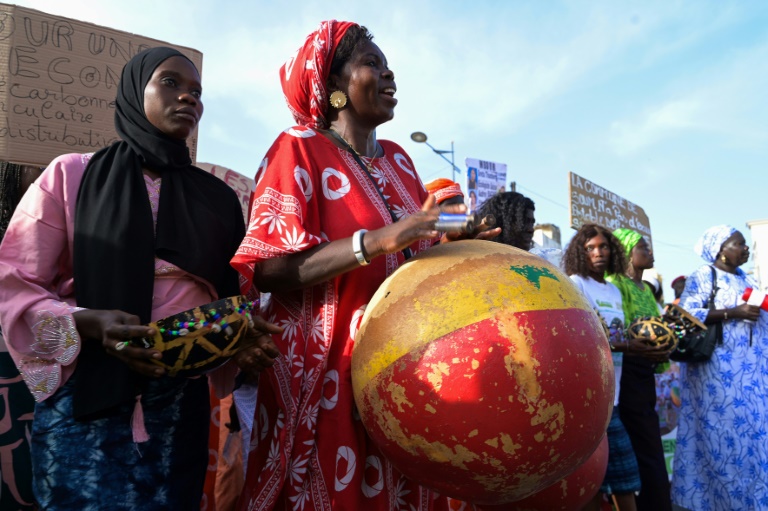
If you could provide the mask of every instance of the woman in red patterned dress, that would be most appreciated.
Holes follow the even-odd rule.
[[[448,509],[445,500],[401,475],[381,454],[366,434],[356,412],[352,395],[350,365],[354,338],[366,305],[380,284],[409,256],[430,247],[439,234],[433,229],[439,213],[433,196],[428,196],[406,152],[394,142],[376,139],[376,127],[394,118],[396,84],[385,57],[365,28],[350,22],[327,21],[306,38],[306,42],[279,71],[284,92],[298,126],[286,130],[276,139],[257,171],[248,233],[232,263],[245,279],[245,287],[272,293],[266,315],[285,330],[274,337],[281,354],[271,369],[260,374],[258,399],[244,490],[239,509],[354,510],[419,510]],[[465,211],[464,206],[453,206],[454,212]]]

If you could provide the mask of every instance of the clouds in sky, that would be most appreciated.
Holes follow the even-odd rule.
[[[395,120],[380,127],[378,136],[399,142],[411,154],[424,180],[451,176],[451,167],[425,147],[409,141],[411,131],[425,131],[433,145],[444,150],[455,140],[457,165],[469,157],[508,163],[509,175],[537,199],[537,219],[559,224],[568,240],[567,173],[572,170],[644,207],[650,218],[663,272],[678,275],[692,270],[699,262],[687,251],[663,248],[662,244],[689,246],[707,226],[728,222],[742,228],[745,221],[768,216],[754,201],[715,211],[706,206],[744,194],[744,181],[754,190],[768,187],[765,164],[768,154],[768,98],[768,4],[691,0],[632,2],[592,1],[424,1],[394,0],[375,4],[353,0],[288,2],[188,0],[113,0],[99,4],[69,0],[20,0],[19,4],[196,48],[204,53],[203,83],[206,113],[201,124],[199,157],[250,175],[277,134],[292,123],[280,89],[277,70],[321,20],[332,18],[358,21],[370,28],[396,74],[398,105]],[[724,176],[714,185],[701,176]]]

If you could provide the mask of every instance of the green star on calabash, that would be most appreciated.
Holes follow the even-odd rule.
[[[524,277],[528,280],[538,289],[540,289],[540,279],[545,277],[550,278],[556,281],[560,281],[555,274],[554,274],[545,267],[526,265],[524,266],[511,266],[510,269]]]

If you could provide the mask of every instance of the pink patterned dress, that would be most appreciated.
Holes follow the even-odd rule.
[[[7,345],[36,401],[42,401],[54,393],[73,373],[81,342],[71,314],[78,309],[75,303],[72,267],[72,252],[76,198],[83,173],[92,154],[69,154],[57,158],[31,187],[20,203],[3,241],[0,253],[0,303],[4,304],[0,319]],[[215,290],[206,282],[161,259],[156,258],[152,317],[153,321],[214,300],[216,296]],[[161,181],[144,176],[155,222],[157,217]]]
[[[37,403],[32,431],[32,459],[35,495],[41,509],[74,509],[147,510],[199,508],[208,456],[207,444],[209,413],[207,380],[203,379],[160,378],[151,380],[142,398],[146,428],[151,439],[139,445],[132,442],[131,414],[134,404],[121,405],[113,415],[91,421],[75,421],[72,416],[72,392],[81,341],[72,315],[78,308],[75,302],[72,260],[75,206],[80,183],[91,155],[69,154],[55,159],[23,197],[10,223],[0,249],[0,323],[10,353]],[[210,284],[157,257],[154,266],[154,286],[151,320],[156,320],[215,300],[218,296]],[[155,222],[157,214],[161,181],[144,177]]]

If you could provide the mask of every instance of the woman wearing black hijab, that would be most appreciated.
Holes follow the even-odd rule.
[[[239,294],[237,273],[228,265],[244,234],[242,213],[236,195],[221,180],[193,166],[184,140],[192,134],[202,113],[200,77],[193,63],[171,48],[154,48],[139,53],[125,65],[117,94],[115,124],[121,140],[92,155],[69,154],[55,159],[19,205],[0,248],[0,303],[12,303],[0,316],[9,349],[37,402],[32,437],[32,454],[36,497],[42,509],[153,509],[198,510],[208,458],[207,445],[209,413],[207,379],[170,378],[148,359],[161,356],[157,351],[127,345],[126,339],[151,335],[153,330],[141,325],[223,297]],[[276,353],[269,337],[252,332],[258,345],[240,355],[240,363],[271,364],[265,353]]]

